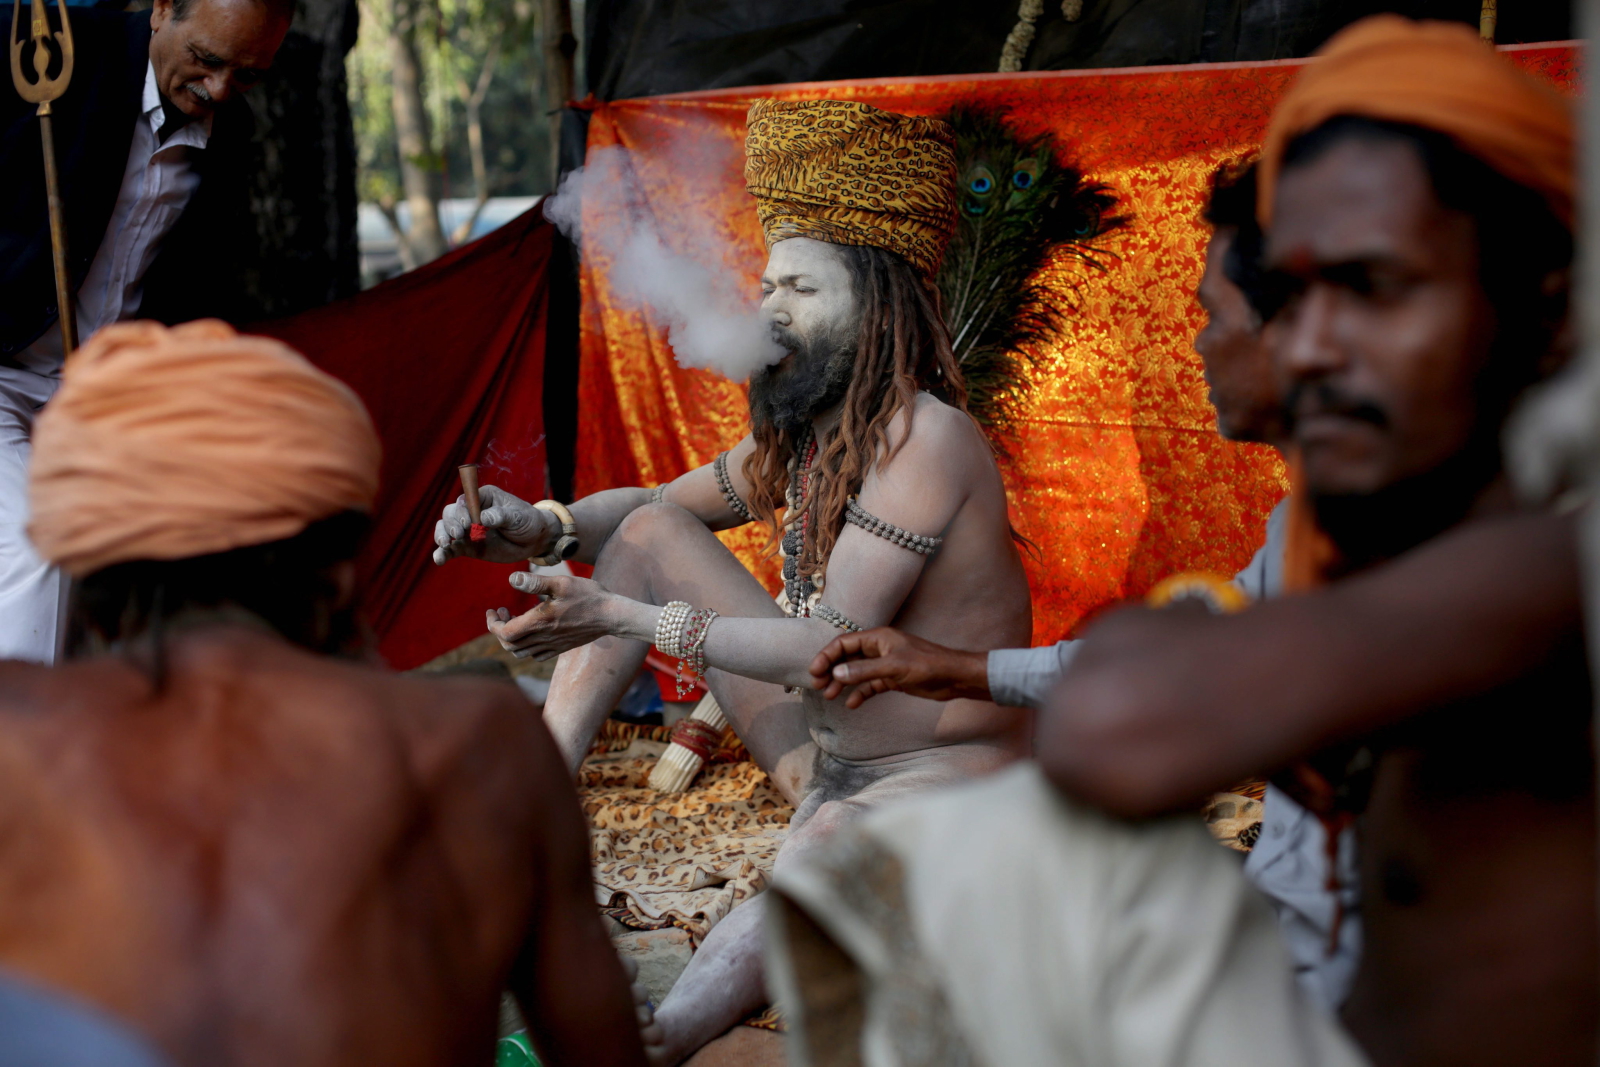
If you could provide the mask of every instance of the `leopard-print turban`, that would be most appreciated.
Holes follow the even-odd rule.
[[[894,114],[860,103],[829,100],[789,101],[762,99],[749,108],[745,174],[747,189],[755,198],[768,247],[790,237],[807,237],[835,244],[874,246],[899,254],[931,280],[956,225],[955,141],[950,127],[940,120]]]

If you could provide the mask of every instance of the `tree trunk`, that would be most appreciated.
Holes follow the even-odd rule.
[[[483,61],[475,86],[469,89],[463,79],[457,84],[458,93],[463,101],[466,114],[470,161],[474,180],[475,202],[469,217],[463,221],[452,235],[452,244],[459,245],[468,240],[474,227],[492,192],[492,184],[488,171],[483,135],[482,106],[492,81],[500,50],[500,41],[497,37],[491,43]]]
[[[577,48],[577,41],[573,33],[571,6],[570,0],[542,0],[541,25],[545,65],[544,80],[545,105],[549,110],[551,181],[550,189],[554,192],[559,177],[561,136],[561,113],[574,92],[574,58]]]
[[[407,269],[429,262],[445,253],[446,245],[438,214],[439,180],[432,149],[421,67],[415,43],[422,0],[394,0],[390,39],[393,90],[392,99],[403,192],[410,216],[410,227],[401,242]]]
[[[356,157],[345,71],[345,58],[356,39],[359,16],[355,0],[301,0],[291,29],[264,84],[244,96],[256,118],[250,172],[251,210],[255,220],[256,242],[231,253],[242,260],[242,296],[249,309],[246,321],[291,315],[350,295],[359,290],[359,257],[356,227]]]

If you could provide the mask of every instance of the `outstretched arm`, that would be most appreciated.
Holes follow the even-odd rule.
[[[876,693],[893,690],[932,700],[979,699],[1013,707],[1039,709],[1059,683],[1075,657],[1080,642],[1069,640],[1050,646],[972,652],[952,649],[888,628],[837,637],[816,656],[810,668],[815,688],[823,689],[825,698],[834,700],[847,686],[856,685],[845,701],[851,709]]]
[[[446,507],[435,529],[433,561],[441,565],[456,557],[473,557],[501,563],[514,563],[548,554],[561,535],[561,521],[551,512],[539,508],[494,485],[486,485],[481,488],[482,520],[488,540],[474,543],[469,538],[470,522],[464,496]],[[568,506],[576,523],[579,547],[573,559],[591,564],[617,527],[632,511],[650,502],[652,489],[630,487],[597,492]],[[687,473],[667,485],[662,499],[687,509],[713,530],[731,528],[746,521],[731,509],[718,485],[710,463]],[[730,453],[726,467],[735,492],[747,501],[750,489],[739,468],[754,446],[748,435]]]
[[[872,696],[891,690],[940,701],[964,698],[988,700],[987,653],[951,649],[885,626],[860,633],[849,633],[838,636],[820,651],[809,666],[812,687],[823,691],[824,699],[836,699],[847,687],[854,686],[846,698],[846,707],[854,709]]]
[[[1045,771],[1064,791],[1118,814],[1138,817],[1183,807],[1209,792],[1250,776],[1271,773],[1331,743],[1356,737],[1438,706],[1502,686],[1543,663],[1582,626],[1574,517],[1542,514],[1476,521],[1365,574],[1316,593],[1264,602],[1231,617],[1127,608],[1091,628],[1071,669],[1037,724],[1036,753]]]

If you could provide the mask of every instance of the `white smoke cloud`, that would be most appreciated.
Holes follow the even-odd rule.
[[[651,313],[668,328],[668,340],[681,367],[709,368],[741,383],[756,371],[783,358],[787,352],[773,340],[756,307],[754,279],[736,277],[723,268],[725,238],[689,220],[688,232],[675,234],[674,248],[664,240],[651,211],[634,197],[635,183],[628,150],[620,145],[591,150],[585,166],[567,175],[544,206],[545,216],[588,255],[600,254],[611,263],[607,278],[615,296]],[[582,203],[605,214],[612,223],[599,233],[582,234]],[[704,164],[681,152],[671,153],[675,173],[681,165],[704,170]]]

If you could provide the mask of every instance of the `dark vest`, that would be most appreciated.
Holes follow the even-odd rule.
[[[65,213],[71,285],[77,292],[105,235],[127,165],[135,124],[141,115],[151,33],[148,12],[129,13],[73,7],[71,14],[76,56],[74,74],[67,93],[53,104],[54,132]],[[139,316],[171,323],[206,316],[236,319],[242,312],[242,281],[230,253],[252,234],[246,166],[252,124],[247,104],[237,98],[217,110],[207,148],[191,155],[200,182],[189,204],[148,270]],[[0,362],[5,362],[55,326],[57,310],[40,137],[34,105],[25,103],[8,84],[0,84]]]

